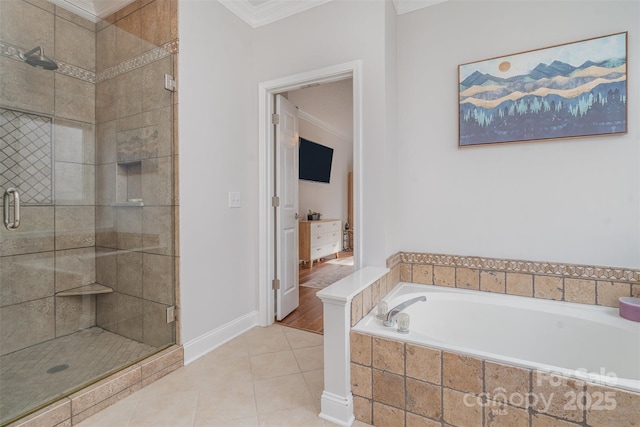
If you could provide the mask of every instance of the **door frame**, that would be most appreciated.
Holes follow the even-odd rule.
[[[362,65],[360,60],[357,60],[263,82],[259,84],[258,92],[259,98],[259,153],[258,172],[259,182],[258,261],[258,321],[260,326],[268,326],[275,322],[275,297],[272,287],[274,276],[275,252],[275,216],[271,200],[273,194],[275,170],[274,151],[275,138],[271,118],[274,113],[274,103],[275,95],[292,90],[300,89],[311,84],[328,83],[352,78],[353,116],[353,184],[354,222],[357,226],[354,230],[354,270],[361,269],[364,249],[362,245],[362,212],[361,205],[362,183],[362,107],[363,103],[362,78]]]

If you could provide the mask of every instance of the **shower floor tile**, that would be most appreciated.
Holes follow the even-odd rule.
[[[0,424],[33,408],[73,390],[81,385],[86,384],[107,373],[155,352],[157,349],[96,327],[87,329],[12,353],[0,357]]]

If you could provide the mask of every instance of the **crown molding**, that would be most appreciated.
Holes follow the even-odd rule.
[[[264,0],[254,5],[248,0],[217,0],[224,6],[252,27],[255,28],[263,26],[326,3],[333,0]],[[134,1],[135,0],[47,0],[54,4],[94,23],[106,18]],[[441,3],[448,0],[392,0],[397,14],[402,15],[426,7]]]
[[[217,0],[222,4],[248,24],[254,28],[260,27],[310,9],[333,0],[280,0],[276,1],[272,0],[268,1],[257,6],[253,6],[248,0]]]
[[[98,23],[102,19],[106,18],[134,1],[135,0],[47,0],[51,3],[73,13],[94,23]]]
[[[318,127],[339,138],[347,142],[352,142],[353,138],[352,135],[347,134],[327,123],[323,121],[309,113],[299,108],[298,109],[298,117]]]
[[[104,19],[110,16],[114,13],[123,8],[129,4],[134,2],[134,0],[93,0],[94,8],[96,14],[99,18]]]

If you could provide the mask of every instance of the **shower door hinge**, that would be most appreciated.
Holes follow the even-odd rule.
[[[166,308],[166,323],[173,323],[176,319],[176,313],[175,306],[171,306]]]
[[[279,197],[277,196],[273,196],[272,199],[272,207],[279,207],[280,203]]]
[[[272,282],[272,289],[275,290],[279,290],[280,288],[280,280],[278,279],[273,279]]]
[[[272,117],[272,124],[274,125],[278,125],[280,122],[279,114],[273,114]]]
[[[173,92],[175,92],[177,88],[176,85],[176,81],[174,77],[168,74],[164,74],[164,86],[166,90]]]

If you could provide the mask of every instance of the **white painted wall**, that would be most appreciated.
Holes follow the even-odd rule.
[[[296,106],[304,112],[325,123],[331,132],[341,135],[350,143],[353,131],[353,115],[352,79],[346,79],[338,81],[305,88],[288,92],[288,99],[292,101]]]
[[[385,240],[386,209],[380,209],[385,199],[387,166],[383,160],[386,151],[386,100],[385,19],[389,10],[383,1],[337,0],[254,30],[216,1],[181,0],[179,4],[179,30],[180,46],[179,67],[180,278],[181,342],[185,344],[185,360],[190,360],[243,327],[255,322],[258,299],[258,116],[258,83],[355,60],[362,60],[364,101],[363,116],[363,179],[365,183],[363,201],[365,220],[361,228],[364,238],[364,264],[382,266],[389,253]],[[242,208],[228,209],[229,191],[241,192]]]
[[[363,235],[364,265],[384,265],[388,253],[385,238],[386,211],[381,208],[385,199],[385,183],[388,172],[384,161],[386,138],[386,106],[385,16],[387,12],[385,2],[361,0],[336,0],[278,22],[256,29],[254,41],[255,84],[290,75],[356,60],[362,60],[364,101],[362,131],[363,137],[362,172],[365,185],[363,189],[363,204],[364,220],[360,229]]]
[[[185,350],[186,360],[196,356],[199,351],[190,349],[195,340],[205,340],[204,346],[199,348],[205,351],[208,345],[206,337],[229,323],[255,312],[257,305],[257,184],[257,89],[252,80],[252,29],[216,1],[181,0],[179,4],[180,53],[179,58],[180,247],[181,342],[189,345]],[[229,191],[241,192],[241,208],[228,208]]]
[[[309,210],[321,212],[324,219],[340,219],[344,226],[348,216],[348,173],[352,170],[353,154],[353,145],[352,141],[353,125],[352,79],[339,81],[289,92],[287,98],[302,111],[307,114],[302,114],[299,123],[299,132],[301,137],[334,149],[330,182],[328,184],[299,180],[299,213],[304,217]]]
[[[624,1],[574,2],[549,2],[529,1],[507,2],[451,1],[402,16],[398,18],[398,144],[399,246],[403,250],[640,268],[640,156],[638,119],[640,112],[639,88],[635,70],[639,70],[640,2]],[[458,64],[614,33],[628,30],[629,108],[629,135],[457,149],[457,68]]]
[[[338,0],[254,30],[215,1],[181,0],[179,17],[180,247],[181,342],[188,343],[206,341],[207,337],[224,338],[220,331],[255,323],[258,289],[258,145],[257,88],[260,82],[354,60],[362,60],[363,74],[363,240],[365,265],[384,265],[385,258],[400,249],[472,255],[633,267],[640,267],[640,170],[638,82],[629,78],[629,135],[461,149],[457,148],[457,64],[622,31],[629,30],[629,70],[639,70],[638,48],[640,11],[638,2],[582,2],[578,9],[573,2],[502,2],[451,1],[395,18],[389,2]],[[229,190],[241,192],[242,208],[230,209],[227,204]]]
[[[403,249],[399,239],[399,228],[398,213],[402,208],[398,196],[399,178],[398,171],[399,167],[398,160],[398,123],[397,119],[398,105],[397,93],[398,65],[398,30],[397,23],[398,19],[392,2],[386,1],[385,37],[385,58],[386,62],[385,85],[385,108],[386,112],[385,116],[386,140],[384,159],[385,163],[384,169],[388,171],[385,177],[385,197],[383,206],[385,210],[385,248],[387,257]],[[376,208],[381,208],[379,199]]]

